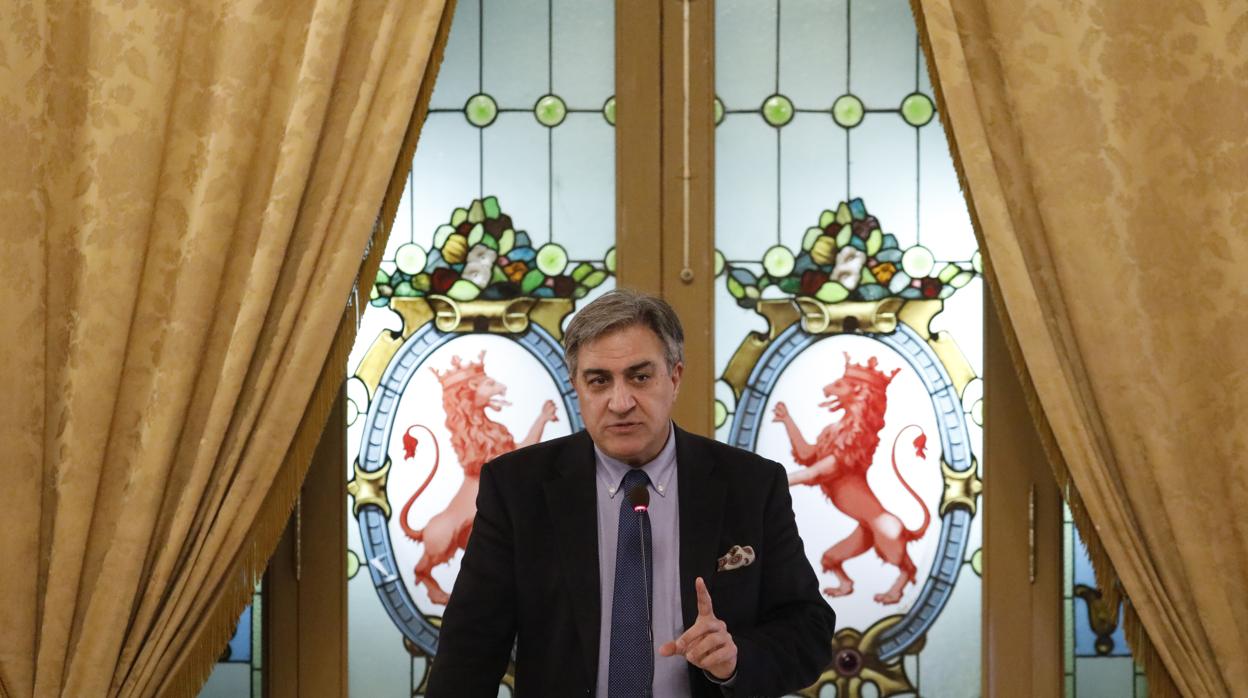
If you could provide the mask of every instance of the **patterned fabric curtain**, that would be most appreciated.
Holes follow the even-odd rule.
[[[8,2],[0,11],[0,277],[6,294],[0,317],[0,380],[9,393],[0,405],[2,505],[0,511],[0,691],[5,697],[193,695],[206,678],[282,529],[341,379],[361,298],[352,283],[372,279],[423,118],[454,0],[208,2]]]
[[[1126,597],[1124,625],[1138,657],[1144,659],[1153,695],[1221,696],[1242,693],[1248,682],[1248,604],[1243,601],[1248,565],[1248,471],[1242,466],[1248,410],[1248,291],[1240,279],[1248,256],[1248,7],[1220,1],[1062,3],[1049,0],[913,0],[945,123],[977,229],[1000,314],[1012,332],[1014,360],[1029,389],[1033,412],[1105,589]]]

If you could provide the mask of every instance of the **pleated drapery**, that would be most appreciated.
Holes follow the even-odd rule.
[[[1152,695],[1225,696],[1248,692],[1248,470],[1243,463],[1248,431],[1248,216],[1248,7],[1239,1],[1201,0],[1180,3],[1115,0],[1087,3],[1040,0],[912,0],[949,139],[987,263],[987,272],[1038,427],[1111,603],[1126,595],[1124,621],[1129,641],[1147,669]]]
[[[11,697],[193,695],[204,682],[284,525],[341,379],[360,306],[356,278],[372,280],[407,170],[453,11],[453,0],[238,1],[232,2],[15,2],[0,9],[0,264],[5,299],[0,314],[0,381],[9,391],[0,408],[4,504],[0,514],[0,692]]]

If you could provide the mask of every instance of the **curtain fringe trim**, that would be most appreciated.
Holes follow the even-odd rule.
[[[162,685],[161,694],[177,698],[195,698],[215,668],[220,653],[236,630],[238,618],[252,597],[256,582],[261,578],[289,520],[334,403],[346,378],[346,367],[356,336],[356,313],[365,307],[393,224],[422,126],[425,120],[437,74],[442,62],[457,0],[447,0],[404,139],[396,159],[375,228],[358,278],[364,281],[355,300],[344,313],[318,380],[277,477],[260,510],[246,543],[233,564],[236,573],[230,576],[208,616],[201,625],[188,656]],[[252,623],[263,621],[253,617]]]
[[[1001,322],[1003,334],[1035,428],[1063,497],[1069,507],[1092,564],[1097,583],[1106,602],[1116,605],[1121,602],[1121,625],[1136,662],[1144,668],[1151,698],[1177,698],[1181,695],[1160,655],[1153,646],[1139,618],[1124,591],[1102,542],[1071,479],[1066,461],[1045,414],[1024,359],[1018,339],[1005,307],[1000,284],[993,267],[972,192],[959,151],[955,134],[947,118],[948,112],[931,43],[921,0],[909,0],[934,89],[938,112],[961,189],[966,199],[994,309]]]

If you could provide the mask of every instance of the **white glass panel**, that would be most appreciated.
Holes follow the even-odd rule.
[[[606,250],[615,243],[615,192],[614,188],[615,148],[614,130],[599,113],[575,113],[568,115],[567,120],[553,131],[554,191],[553,239],[566,249],[571,259],[586,260],[601,260]]]
[[[505,113],[499,115],[496,122],[484,130],[484,194],[496,196],[505,212],[509,213],[515,225],[529,233],[535,244],[549,241],[550,220],[549,156],[548,129],[540,124],[531,113]]]
[[[781,3],[780,52],[780,92],[790,98],[798,108],[829,109],[835,99],[846,91],[845,76],[848,57],[845,49],[846,11],[848,0],[788,0]]]
[[[412,227],[408,234],[416,241],[428,247],[437,226],[447,223],[452,207],[466,205],[480,196],[479,130],[469,124],[461,113],[430,114],[422,130],[421,138],[413,159],[413,168],[409,179],[411,183]],[[393,250],[389,248],[387,258],[393,258]],[[395,232],[402,236],[402,232],[396,228]]]
[[[715,3],[716,21],[716,91],[727,109],[757,109],[765,98],[776,91],[776,0],[758,0],[747,2],[719,2]]]
[[[847,198],[846,143],[845,130],[837,126],[828,114],[816,113],[800,113],[795,115],[793,121],[781,129],[781,242],[794,251],[800,250],[803,236],[808,228],[817,224],[822,211]],[[755,256],[762,253],[766,247],[759,247],[752,251]]]
[[[614,91],[614,6],[612,0],[554,0],[553,5],[554,42],[553,47],[553,77],[554,93],[562,97],[571,109],[599,109]]]
[[[917,43],[912,14],[908,3],[891,0],[851,1],[851,91],[860,97],[868,109],[896,109],[906,94],[914,91]]]
[[[1095,658],[1076,658],[1075,663],[1075,688],[1077,696],[1094,696],[1098,698],[1132,698],[1135,694],[1135,685],[1134,662],[1130,657],[1099,657]]]
[[[777,240],[777,193],[776,132],[759,116],[754,114],[728,115],[716,131],[716,196],[716,245],[730,259],[757,259],[766,248]]]
[[[934,120],[926,126],[918,129],[920,148],[920,218],[921,242],[931,250],[937,259],[946,260],[970,261],[978,246],[966,204],[962,196],[954,164],[950,157],[945,134],[939,123]]]
[[[547,0],[485,0],[483,44],[484,64],[484,92],[494,97],[500,107],[532,109],[538,98],[550,91],[549,46],[550,15]]]
[[[251,671],[248,664],[222,663],[217,665],[199,694],[199,698],[239,698],[252,695],[251,690]]]
[[[850,131],[850,189],[853,196],[862,198],[871,212],[879,218],[885,232],[895,235],[902,249],[917,243],[916,224],[916,159],[915,129],[893,114],[867,115],[861,125]]]
[[[430,100],[430,109],[462,109],[468,98],[481,90],[478,58],[480,25],[478,19],[478,11],[483,0],[459,0],[447,42],[444,58],[439,68],[434,90]]]

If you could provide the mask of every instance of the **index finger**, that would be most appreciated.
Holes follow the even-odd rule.
[[[714,617],[712,601],[704,581],[700,576],[695,579],[695,587],[697,595],[698,616],[703,616]]]

